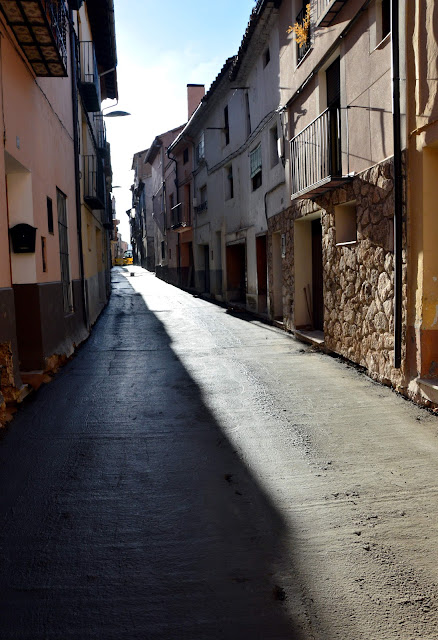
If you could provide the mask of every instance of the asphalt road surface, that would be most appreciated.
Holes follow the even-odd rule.
[[[89,340],[57,376],[30,398],[0,440],[0,640],[42,640],[402,640],[438,638],[437,418],[376,384],[340,360],[319,353],[274,328],[171,287],[138,267],[113,269],[114,293]]]

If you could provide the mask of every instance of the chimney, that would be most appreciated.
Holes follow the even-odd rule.
[[[205,94],[205,86],[198,84],[188,84],[187,87],[188,111],[188,119],[190,119]]]

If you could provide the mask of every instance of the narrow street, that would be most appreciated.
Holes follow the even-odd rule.
[[[319,353],[277,329],[174,288],[139,267],[113,268],[113,295],[89,340],[56,377],[30,398],[0,440],[0,640],[214,640],[425,640],[438,638],[437,418],[375,383],[342,361]]]

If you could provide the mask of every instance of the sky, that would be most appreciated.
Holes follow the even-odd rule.
[[[117,106],[110,107],[116,101],[108,100],[103,102],[104,114],[116,109],[129,112],[131,116],[116,118],[106,118],[107,138],[110,143],[113,174],[113,193],[116,199],[117,218],[121,221],[119,227],[123,240],[129,242],[129,224],[126,210],[131,209],[131,196],[130,187],[133,182],[132,159],[134,153],[148,148],[156,136],[185,123],[187,119],[187,84],[205,84],[207,90],[220,71],[226,59],[236,55],[256,0],[222,0],[218,3],[205,0],[187,0],[183,2],[175,0],[115,0],[115,17],[118,64],[117,68],[119,100]]]

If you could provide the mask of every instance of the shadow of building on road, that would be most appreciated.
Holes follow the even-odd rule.
[[[200,388],[173,350],[171,340],[159,316],[167,309],[152,310],[119,272],[117,288],[88,342],[54,380],[17,416],[14,426],[0,444],[3,566],[0,581],[4,638],[187,639],[297,640],[313,637],[304,608],[304,598],[289,546],[294,537],[268,494],[240,458],[204,399]]]

